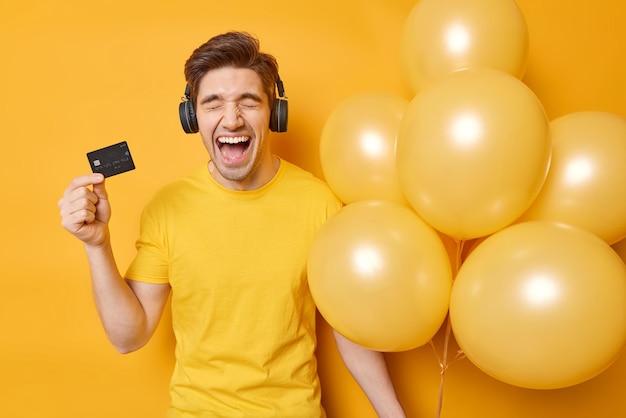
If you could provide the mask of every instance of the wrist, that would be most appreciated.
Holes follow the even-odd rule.
[[[88,255],[94,255],[100,253],[107,253],[111,252],[111,245],[108,233],[100,240],[91,242],[84,242],[84,246],[85,250]]]

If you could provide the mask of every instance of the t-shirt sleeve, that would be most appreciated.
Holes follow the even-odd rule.
[[[166,233],[163,221],[162,211],[159,211],[158,206],[153,204],[146,207],[141,215],[140,228],[140,233],[136,243],[136,248],[137,252],[126,273],[125,277],[131,280],[149,283],[164,284],[169,282],[168,255],[166,241]]]

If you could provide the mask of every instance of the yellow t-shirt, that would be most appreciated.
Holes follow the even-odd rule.
[[[306,275],[306,264],[311,241],[319,227],[342,206],[325,183],[286,161],[281,161],[278,172],[270,182],[260,189],[252,191],[234,191],[223,188],[213,180],[205,166],[161,190],[147,206],[142,216],[140,236],[137,242],[138,252],[126,275],[131,280],[153,283],[170,283],[172,290],[172,316],[176,342],[176,363],[170,386],[171,402],[168,417],[226,417],[319,418],[325,416],[320,401],[320,390],[316,361],[315,306],[309,291]]]

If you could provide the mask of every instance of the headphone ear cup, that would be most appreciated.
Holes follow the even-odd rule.
[[[194,108],[192,103],[188,99],[179,104],[179,115],[182,127],[185,132],[189,134],[196,133],[199,131],[198,126]]]
[[[270,130],[277,133],[287,132],[288,120],[288,103],[286,99],[281,97],[276,98],[273,110],[270,116]]]

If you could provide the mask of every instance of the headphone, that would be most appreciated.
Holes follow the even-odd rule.
[[[279,96],[275,98],[275,102],[270,115],[270,130],[274,132],[286,132],[288,119],[288,102],[286,97],[282,80],[278,77],[276,84]],[[179,116],[183,130],[188,134],[197,133],[199,129],[193,102],[190,97],[190,88],[187,84],[182,101],[179,105]]]

